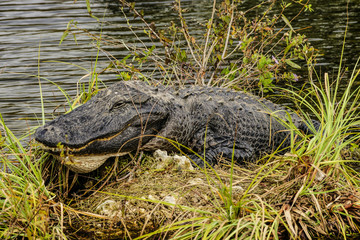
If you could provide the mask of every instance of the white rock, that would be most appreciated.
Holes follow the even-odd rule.
[[[153,155],[156,160],[158,160],[158,162],[155,166],[155,169],[163,169],[170,165],[170,164],[174,163],[176,169],[183,170],[194,170],[190,160],[184,156],[175,155],[173,156],[169,156],[166,151],[163,151],[159,149],[155,151]]]
[[[188,184],[193,185],[197,185],[204,184],[204,181],[200,178],[195,178],[190,180],[189,179]]]
[[[191,163],[191,162],[187,157],[183,156],[181,156],[175,155],[174,158],[174,162],[176,163],[177,167],[181,169],[182,170],[194,170],[194,168]]]
[[[153,200],[157,200],[154,196],[150,195],[149,195],[147,199],[155,201]]]
[[[98,213],[106,216],[113,217],[117,215],[121,215],[121,207],[118,202],[117,202],[113,200],[107,200],[97,206],[96,209],[98,212]]]
[[[245,190],[240,186],[233,186],[232,189],[233,192],[242,192]]]
[[[153,154],[154,158],[158,160],[164,161],[168,161],[171,160],[172,157],[170,155],[169,157],[166,151],[163,151],[159,149],[157,149]]]
[[[163,200],[165,202],[170,203],[175,205],[176,204],[176,200],[175,197],[174,197],[170,195],[166,196]]]
[[[157,164],[155,165],[155,169],[162,169],[166,168],[169,164],[173,162],[173,158],[170,156],[168,156],[166,151],[163,151],[159,149],[153,153],[154,158],[157,160]]]
[[[315,177],[316,180],[320,182],[321,181],[326,177],[326,175],[322,170],[318,169],[317,169]]]

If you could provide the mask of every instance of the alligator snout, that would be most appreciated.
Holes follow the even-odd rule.
[[[60,143],[65,143],[66,141],[66,135],[63,131],[59,129],[54,126],[48,125],[44,125],[46,126],[40,127],[38,128],[35,133],[35,140],[49,147],[58,147],[56,146]]]

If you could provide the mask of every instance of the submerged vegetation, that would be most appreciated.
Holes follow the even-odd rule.
[[[89,239],[89,233],[93,239],[282,239],[355,238],[360,235],[360,205],[358,151],[360,124],[359,107],[360,87],[355,84],[360,72],[357,64],[341,93],[339,84],[343,82],[341,60],[338,74],[333,81],[327,74],[319,75],[315,72],[316,52],[303,35],[298,34],[291,25],[292,19],[286,18],[286,9],[298,4],[300,11],[311,10],[311,5],[296,1],[278,1],[264,2],[245,11],[239,11],[240,0],[214,2],[212,16],[203,26],[205,34],[192,36],[185,10],[181,6],[181,0],[176,0],[174,8],[180,18],[166,29],[156,29],[155,25],[147,23],[142,12],[137,11],[134,4],[121,1],[120,7],[137,42],[133,44],[89,33],[70,22],[61,40],[65,42],[67,35],[86,34],[95,40],[98,50],[109,56],[109,66],[99,71],[94,67],[88,83],[79,85],[79,94],[73,99],[64,92],[70,110],[91,98],[97,91],[103,71],[115,71],[120,80],[141,79],[153,84],[161,83],[181,86],[189,84],[207,84],[264,93],[273,91],[284,93],[293,102],[297,112],[305,119],[315,134],[308,136],[293,126],[288,125],[293,144],[284,156],[270,155],[256,162],[240,166],[224,159],[218,167],[201,170],[182,169],[175,165],[174,160],[163,164],[164,160],[143,153],[109,162],[98,171],[87,175],[78,175],[71,172],[40,150],[36,143],[32,142],[24,147],[23,140],[16,138],[0,115],[0,167],[0,201],[1,207],[0,239]],[[280,89],[275,86],[278,81],[290,83],[299,77],[293,72],[303,64],[309,68],[309,80],[302,89]],[[146,47],[132,26],[129,13],[144,21],[144,33],[152,39],[160,42],[162,47]],[[111,53],[105,50],[106,46],[120,43],[130,52],[124,59],[115,59]],[[321,126],[313,126],[311,119],[317,120]],[[248,17],[255,8],[258,14],[253,17]],[[279,13],[275,16],[270,16],[274,9]],[[91,4],[87,0],[89,13]]]

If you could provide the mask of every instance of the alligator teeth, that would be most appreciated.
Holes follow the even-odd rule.
[[[41,148],[42,149],[46,151],[49,151],[59,153],[65,149],[61,149],[56,147],[57,148],[53,147],[49,147],[41,143],[39,143],[39,144]]]

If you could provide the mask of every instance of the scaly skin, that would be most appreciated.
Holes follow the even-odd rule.
[[[59,142],[63,146],[62,150],[66,157],[61,159],[73,170],[77,172],[89,172],[96,169],[110,156],[122,155],[138,149],[148,151],[159,149],[171,151],[178,149],[166,139],[173,140],[191,149],[202,156],[205,148],[207,162],[215,164],[219,154],[231,160],[233,153],[235,159],[239,162],[255,159],[265,153],[270,153],[276,149],[290,146],[289,131],[276,118],[286,121],[287,114],[284,108],[271,102],[246,93],[232,91],[228,89],[209,87],[190,87],[176,91],[163,86],[153,87],[141,81],[122,81],[106,89],[102,90],[91,100],[67,114],[61,116],[39,128],[35,135],[36,140],[44,145],[52,154],[59,155]],[[295,125],[300,128],[304,125],[299,117],[291,113],[291,119]],[[203,161],[192,153],[193,160],[199,165],[203,165]]]

